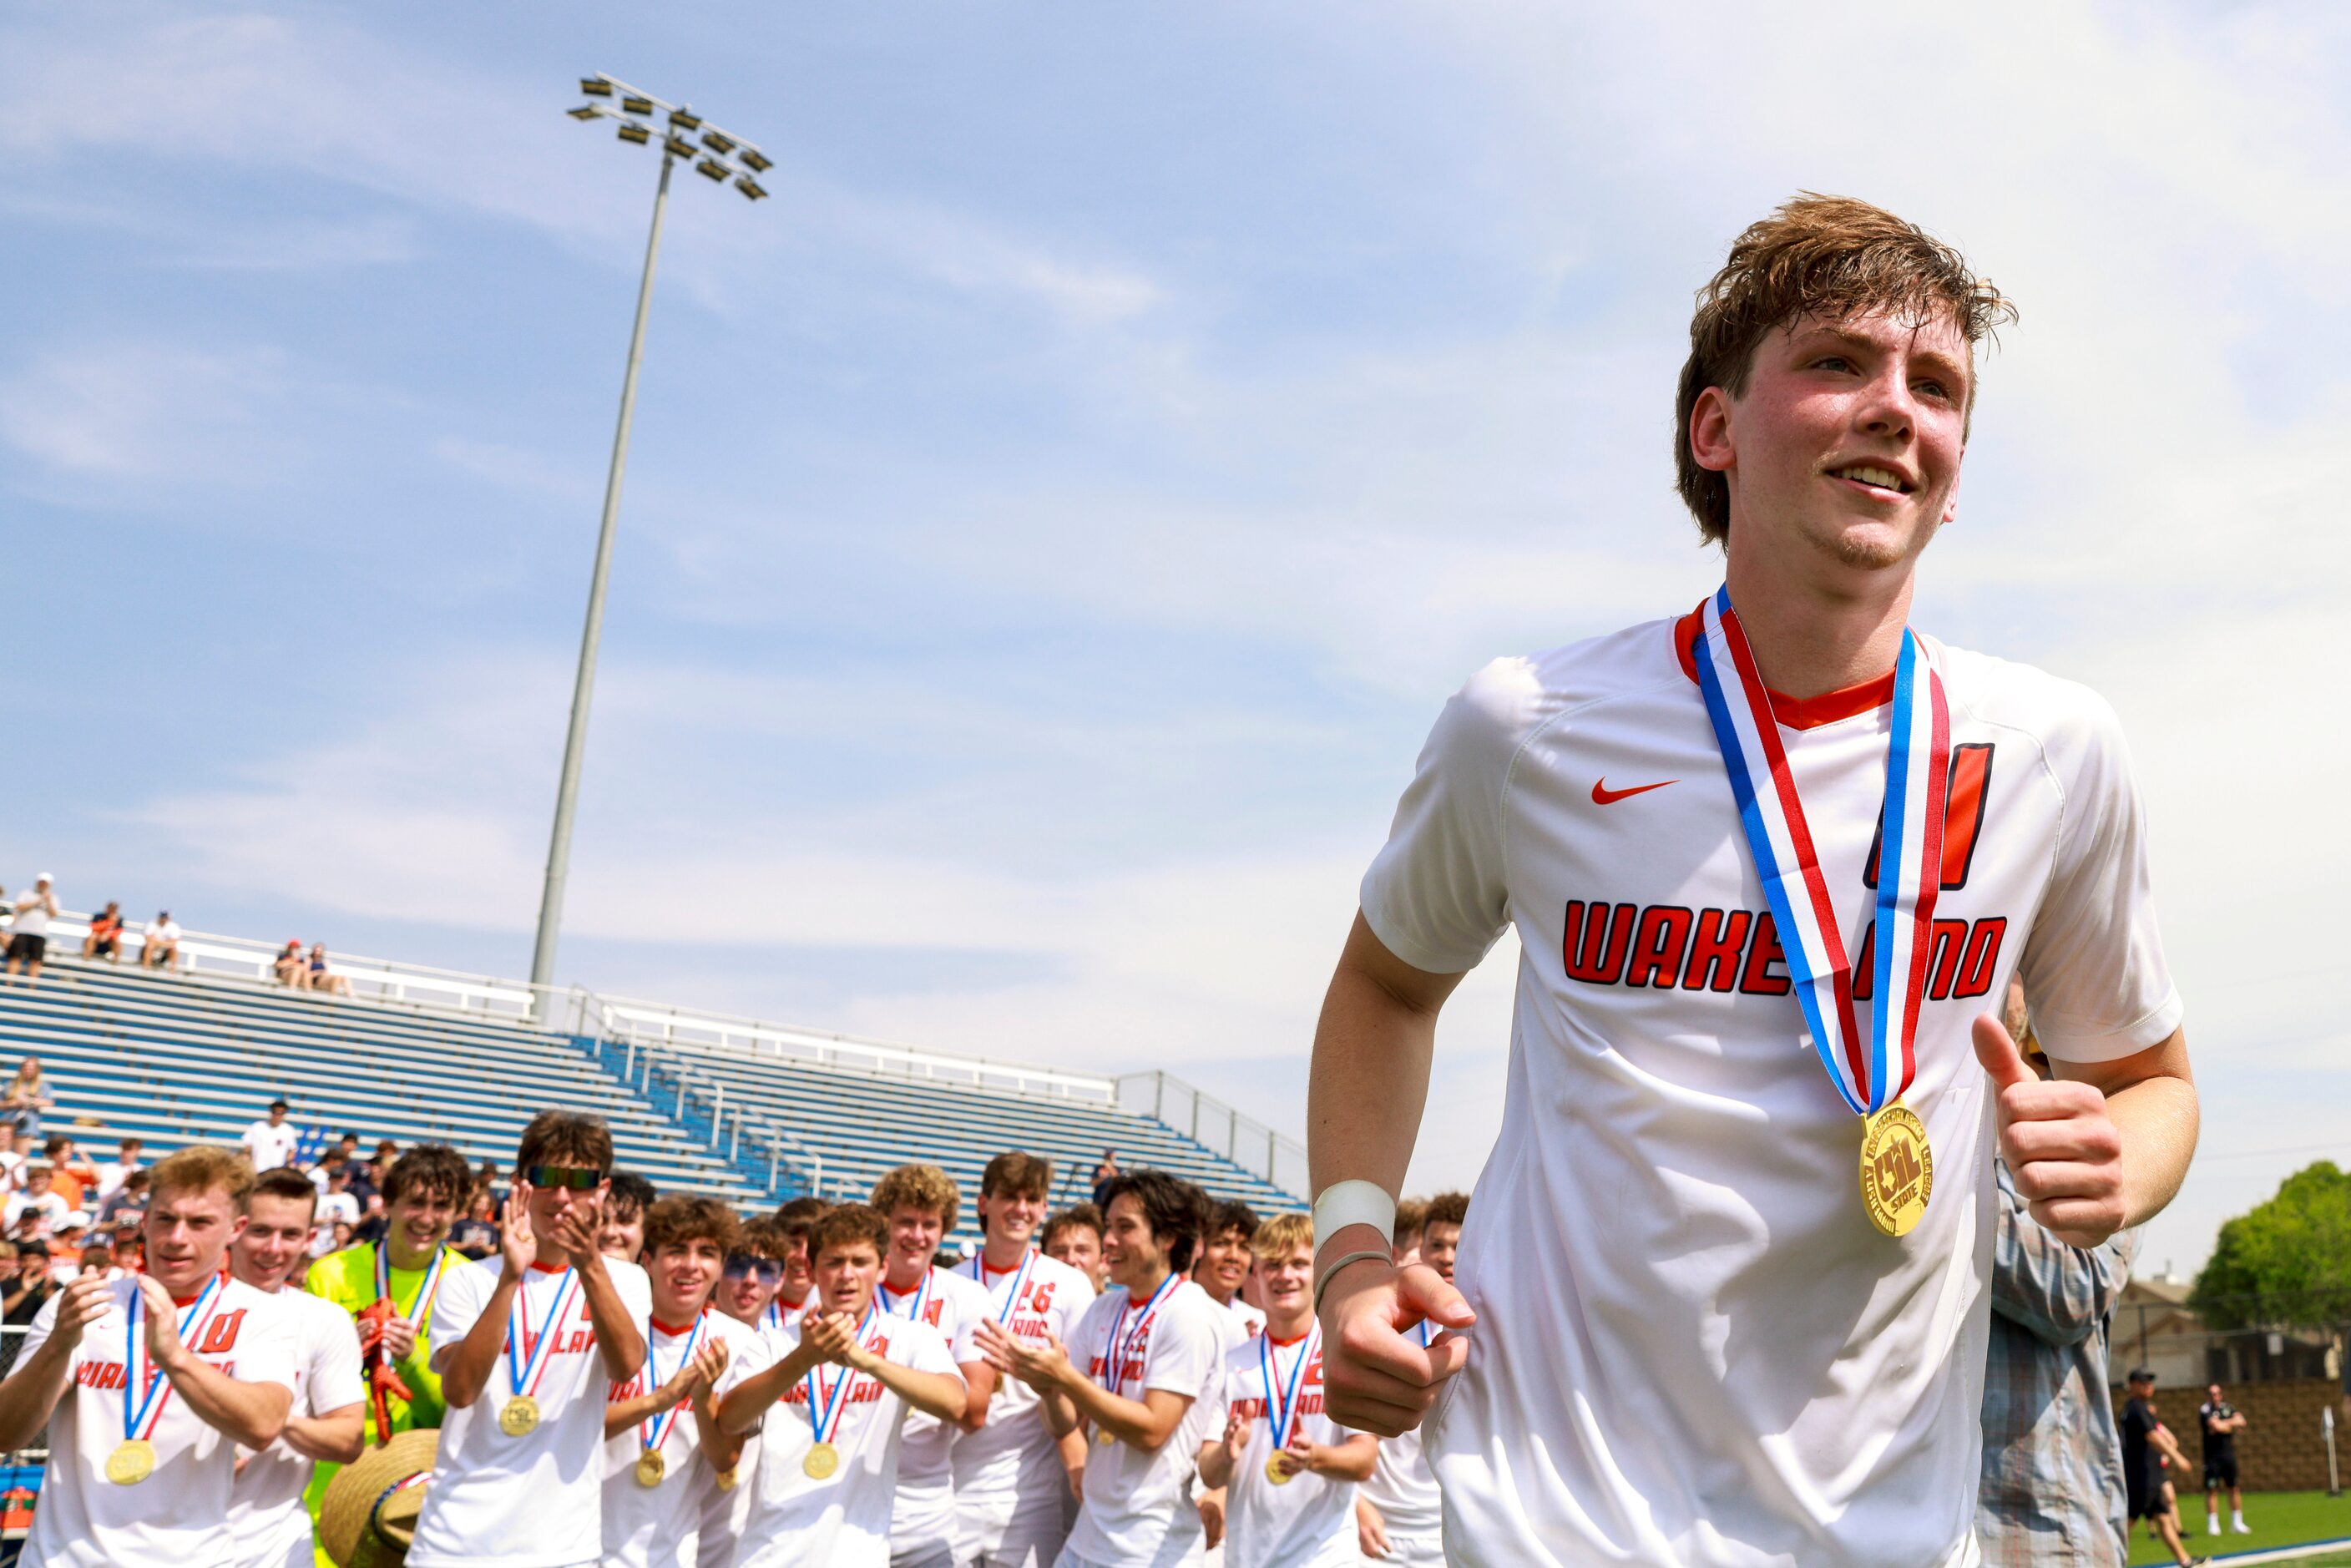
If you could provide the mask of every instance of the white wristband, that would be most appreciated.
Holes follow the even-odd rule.
[[[1392,1243],[1397,1200],[1376,1183],[1354,1178],[1339,1182],[1324,1189],[1315,1199],[1312,1207],[1314,1243],[1317,1253],[1336,1232],[1357,1224],[1370,1225]]]

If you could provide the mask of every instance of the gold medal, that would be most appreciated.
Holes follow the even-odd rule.
[[[539,1423],[540,1414],[537,1401],[531,1396],[516,1396],[506,1402],[499,1411],[498,1421],[501,1431],[509,1437],[519,1437],[533,1432]]]
[[[1865,1119],[1859,1157],[1859,1177],[1864,1207],[1871,1221],[1885,1234],[1896,1238],[1907,1235],[1920,1221],[1931,1196],[1934,1176],[1931,1149],[1925,1128],[1917,1115],[1897,1101]]]
[[[737,1468],[731,1468],[716,1474],[716,1482],[717,1489],[722,1491],[731,1491],[737,1486],[739,1479],[739,1471]]]
[[[803,1460],[803,1471],[810,1479],[820,1481],[830,1479],[838,1469],[840,1463],[840,1452],[831,1442],[818,1442],[811,1447]]]
[[[156,1464],[156,1452],[151,1441],[132,1437],[122,1442],[110,1453],[105,1466],[106,1478],[115,1484],[132,1485],[144,1481],[153,1473]]]
[[[650,1489],[657,1487],[666,1476],[666,1464],[663,1454],[655,1449],[643,1453],[636,1462],[633,1476],[640,1486]]]
[[[1105,1429],[1098,1429],[1096,1435],[1096,1442],[1104,1447],[1111,1446],[1115,1440],[1113,1435]]]
[[[1269,1458],[1265,1467],[1265,1473],[1269,1480],[1277,1486],[1289,1484],[1294,1478],[1295,1472],[1281,1469],[1280,1462],[1280,1454]]]

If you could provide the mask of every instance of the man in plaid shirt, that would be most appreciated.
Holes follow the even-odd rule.
[[[2122,1568],[2127,1560],[2125,1479],[2107,1375],[2109,1317],[2126,1282],[2137,1230],[2121,1231],[2093,1250],[2062,1243],[2030,1216],[2004,1161],[2000,1161],[1990,1342],[1982,1409],[1983,1444],[1977,1532],[1985,1568]]]

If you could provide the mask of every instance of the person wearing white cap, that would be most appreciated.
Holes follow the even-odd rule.
[[[13,907],[13,916],[5,955],[5,974],[12,978],[23,968],[31,981],[38,979],[46,955],[48,920],[60,914],[50,874],[45,871],[37,876],[35,886],[18,897]]]

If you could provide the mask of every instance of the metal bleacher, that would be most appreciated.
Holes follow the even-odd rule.
[[[135,923],[120,965],[76,958],[84,922],[69,915],[53,923],[50,962],[37,985],[0,983],[0,1051],[40,1056],[56,1101],[44,1130],[70,1132],[88,1147],[138,1135],[154,1156],[193,1142],[232,1143],[274,1098],[286,1098],[298,1126],[407,1144],[436,1138],[505,1169],[528,1116],[549,1104],[591,1112],[611,1124],[618,1164],[665,1190],[716,1195],[748,1213],[810,1191],[835,1201],[863,1197],[881,1172],[908,1160],[937,1163],[974,1195],[983,1165],[997,1153],[1019,1148],[1053,1160],[1057,1205],[1085,1195],[1096,1160],[1113,1148],[1126,1169],[1157,1166],[1268,1211],[1301,1207],[1302,1149],[1162,1072],[1119,1078],[900,1047],[691,1010],[338,955],[348,996],[294,990],[271,983],[268,946],[222,936],[186,936],[178,972],[141,970]],[[1191,1136],[1157,1117],[1171,1092],[1190,1111]],[[1122,1103],[1123,1090],[1144,1086],[1150,1115]]]

